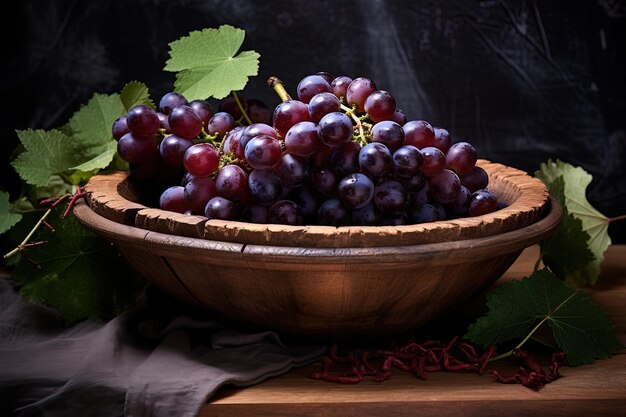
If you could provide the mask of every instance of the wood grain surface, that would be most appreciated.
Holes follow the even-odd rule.
[[[622,352],[611,358],[575,368],[563,367],[561,373],[563,377],[536,392],[519,385],[498,384],[490,375],[479,375],[471,373],[430,373],[428,381],[422,381],[405,372],[395,371],[390,380],[380,383],[365,381],[355,385],[340,385],[310,379],[306,376],[312,371],[320,369],[320,363],[295,369],[288,373],[248,388],[223,387],[202,410],[200,417],[229,416],[266,417],[273,416],[340,416],[344,417],[385,416],[575,416],[626,416],[626,352]],[[617,328],[622,343],[626,344],[626,246],[613,246],[607,251],[599,284],[592,289],[592,297],[601,305]],[[532,246],[524,251],[499,282],[520,278],[529,274],[538,255],[538,247]],[[505,371],[516,366],[514,360],[506,360],[498,366]]]

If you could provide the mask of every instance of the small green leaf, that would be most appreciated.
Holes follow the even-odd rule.
[[[14,160],[12,164],[22,179],[30,184],[38,186],[46,186],[49,182],[52,175],[64,172],[76,165],[80,162],[78,153],[74,143],[69,137],[57,130],[46,131],[42,130],[33,130],[29,129],[16,132],[25,150]]]
[[[145,105],[154,109],[155,105],[149,95],[149,90],[146,85],[138,81],[131,81],[124,86],[120,94],[120,98],[127,113],[132,108],[138,105]]]
[[[552,330],[557,344],[566,354],[568,363],[573,366],[592,362],[596,359],[607,358],[624,348],[617,338],[614,327],[601,309],[589,296],[585,291],[573,289],[566,286],[547,269],[542,269],[521,280],[510,281],[498,287],[487,296],[488,313],[479,319],[471,326],[465,337],[474,342],[486,347],[507,341],[527,336],[538,323],[547,323]]]
[[[11,206],[9,202],[9,194],[5,192],[0,192],[0,234],[4,233],[11,228],[20,221],[22,216],[20,214],[11,212]]]
[[[216,29],[205,29],[201,31],[193,31],[187,36],[170,43],[170,57],[164,69],[168,71],[176,72],[175,90],[185,96],[189,100],[211,98],[222,99],[232,91],[243,90],[250,76],[257,75],[260,55],[254,51],[245,51],[236,55],[243,42],[245,35],[245,31],[228,25],[223,25]]]
[[[137,288],[137,282],[128,271],[133,271],[113,246],[84,227],[72,215],[64,219],[59,216],[63,209],[58,209],[49,219],[56,231],[51,234],[42,227],[31,241],[46,240],[47,244],[26,249],[28,257],[40,265],[40,270],[22,257],[15,268],[14,277],[21,286],[21,292],[28,300],[55,307],[69,324],[85,318],[94,319],[112,316],[133,302],[133,297]]]
[[[578,284],[595,283],[600,273],[600,265],[604,258],[604,253],[611,242],[608,233],[608,219],[591,205],[586,198],[586,190],[593,177],[580,167],[575,167],[559,160],[555,162],[550,160],[546,163],[541,164],[540,169],[534,175],[544,182],[552,195],[554,195],[573,217],[580,220],[582,224],[582,230],[588,234],[589,238],[587,246],[595,258],[588,262],[584,268],[577,268],[567,276],[567,281]],[[562,182],[558,179],[562,177]]]

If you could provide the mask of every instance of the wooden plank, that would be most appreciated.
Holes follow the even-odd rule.
[[[367,380],[355,385],[340,385],[309,379],[307,374],[319,368],[319,363],[307,366],[248,388],[223,387],[201,411],[200,416],[285,416],[289,415],[330,416],[444,416],[453,415],[476,416],[528,415],[575,416],[608,416],[625,415],[626,405],[626,352],[622,352],[611,358],[575,368],[562,367],[562,378],[536,392],[518,385],[497,384],[490,375],[479,375],[471,373],[428,373],[429,381],[423,381],[406,372],[396,371],[388,381],[377,383]],[[599,284],[591,290],[592,296],[604,309],[616,327],[622,343],[626,342],[626,245],[610,247],[606,255]],[[525,250],[499,282],[520,278],[530,273],[538,256],[538,248],[534,246]],[[514,363],[503,361],[502,369],[513,369]]]

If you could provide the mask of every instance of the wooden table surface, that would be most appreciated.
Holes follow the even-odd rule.
[[[394,416],[509,416],[513,415],[558,416],[626,416],[626,350],[611,358],[575,368],[564,367],[561,371],[562,378],[546,386],[537,392],[519,385],[498,384],[489,374],[481,375],[473,373],[429,373],[427,381],[419,380],[412,374],[396,370],[388,381],[377,383],[367,379],[355,385],[334,384],[308,378],[310,372],[321,369],[319,363],[295,369],[288,373],[248,388],[222,387],[200,413],[200,417],[231,416],[245,417],[258,416]],[[626,245],[614,245],[607,250],[599,283],[591,291],[594,299],[601,305],[617,328],[622,343],[626,345]],[[498,283],[529,275],[538,256],[538,247],[527,248]]]

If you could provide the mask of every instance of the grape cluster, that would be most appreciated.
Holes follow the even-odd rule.
[[[488,187],[488,174],[476,164],[478,151],[467,141],[452,142],[449,132],[424,120],[408,120],[389,92],[378,89],[371,79],[363,77],[352,79],[346,76],[333,77],[324,71],[304,77],[297,86],[297,100],[290,97],[278,79],[271,78],[269,82],[283,100],[272,112],[262,101],[232,97],[221,102],[216,113],[206,100],[187,101],[181,94],[170,92],[161,97],[157,111],[140,104],[112,124],[113,136],[118,142],[118,154],[130,164],[131,176],[141,182],[165,177],[171,181],[159,193],[159,205],[162,209],[226,220],[237,220],[256,223],[340,225],[396,225],[420,223],[490,213],[502,206]]]

